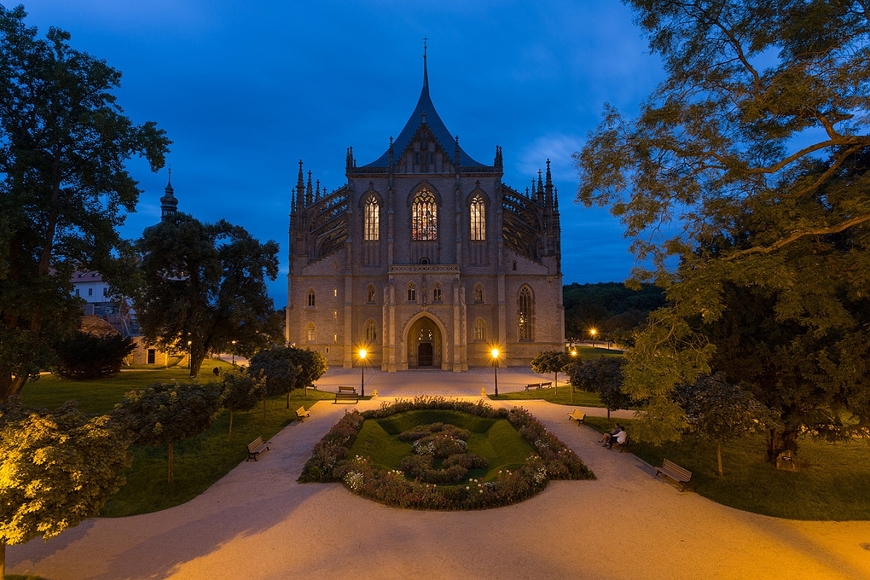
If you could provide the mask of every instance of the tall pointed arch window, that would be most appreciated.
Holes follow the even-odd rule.
[[[518,339],[521,341],[529,341],[533,340],[533,309],[534,305],[533,296],[531,290],[528,286],[523,286],[519,293],[518,300]]]
[[[316,295],[314,290],[310,288],[307,294],[307,303],[309,308],[315,308],[316,304]]]
[[[364,207],[364,233],[363,237],[364,241],[379,241],[379,204],[377,198],[372,194],[366,201]]]
[[[365,339],[367,344],[370,345],[374,344],[377,339],[377,332],[374,320],[370,319],[365,323]]]
[[[486,341],[486,324],[482,319],[478,318],[475,322],[474,327],[474,340],[479,342]]]
[[[407,290],[407,301],[410,302],[416,302],[416,286],[412,283],[408,285]]]
[[[437,218],[437,207],[434,195],[428,190],[424,188],[419,191],[415,197],[412,204],[412,239],[416,241],[432,241],[437,240],[437,233],[438,229]]]
[[[478,193],[472,200],[470,206],[470,217],[471,241],[484,241],[486,238],[485,211],[485,203],[483,198]]]
[[[316,328],[313,323],[309,323],[306,327],[306,341],[310,343],[315,342],[316,338]]]

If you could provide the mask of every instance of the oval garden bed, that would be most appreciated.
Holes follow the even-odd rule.
[[[413,400],[400,400],[372,411],[347,413],[315,447],[299,478],[300,482],[342,482],[351,492],[389,505],[421,509],[459,510],[498,507],[522,501],[541,491],[551,479],[593,479],[594,475],[579,458],[525,409],[495,409],[483,403],[473,403],[440,398],[421,397]]]

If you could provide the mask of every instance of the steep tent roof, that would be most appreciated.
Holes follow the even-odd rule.
[[[409,145],[422,124],[426,123],[440,145],[453,161],[456,141],[440,117],[430,97],[428,82],[428,75],[426,61],[426,54],[424,49],[424,69],[423,86],[416,107],[397,138],[393,144],[396,155],[401,155]],[[460,165],[464,167],[486,167],[469,156],[460,146]],[[375,161],[362,167],[389,167],[389,149]]]

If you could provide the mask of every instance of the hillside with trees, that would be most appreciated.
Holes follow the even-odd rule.
[[[630,330],[645,322],[649,312],[661,307],[666,303],[663,291],[658,287],[643,283],[637,291],[621,283],[615,282],[583,284],[574,283],[563,286],[563,302],[565,309],[565,338],[588,339],[590,330],[594,328],[600,337],[606,340],[625,341],[629,334]]]

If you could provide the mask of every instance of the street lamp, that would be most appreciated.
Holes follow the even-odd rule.
[[[578,354],[576,348],[572,348],[570,355],[572,357],[572,361],[576,360],[577,354]],[[571,384],[570,395],[570,404],[574,405],[573,404],[573,396],[574,388],[575,388],[573,384]]]
[[[234,361],[235,353],[235,349],[237,342],[238,341],[235,340],[231,341],[233,346],[232,347],[232,363],[233,367],[235,365]]]
[[[359,355],[361,370],[361,396],[363,397],[365,396],[364,385],[364,373],[365,363],[367,352],[364,348],[359,350]]]
[[[595,337],[597,333],[597,330],[593,328],[590,331],[590,332],[592,339],[592,347],[595,348]]]
[[[498,394],[498,389],[497,374],[498,364],[499,350],[494,347],[491,352],[493,362],[494,374],[494,389],[495,395],[497,398]]]
[[[191,348],[192,342],[190,339],[188,342],[187,340],[188,352],[188,367],[190,371],[192,368],[192,350]]]

